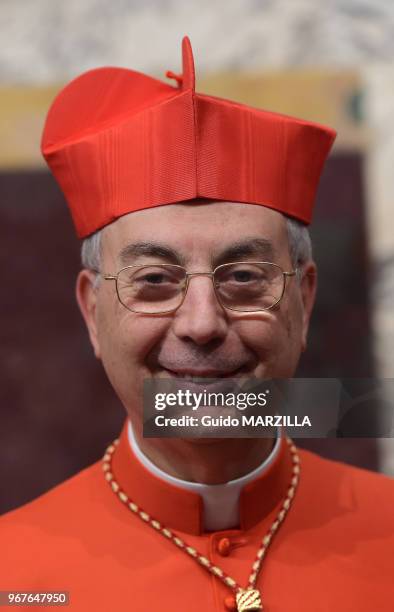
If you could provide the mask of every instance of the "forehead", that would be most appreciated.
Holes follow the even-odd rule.
[[[168,246],[186,257],[192,254],[207,253],[212,257],[235,244],[261,239],[272,245],[274,253],[279,255],[288,253],[288,243],[285,217],[281,213],[260,205],[229,202],[210,202],[198,203],[194,202],[161,206],[131,213],[119,218],[104,229],[104,253],[116,259],[124,248],[130,244],[139,243],[155,243],[159,245]]]

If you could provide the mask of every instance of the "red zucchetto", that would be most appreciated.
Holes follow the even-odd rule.
[[[204,198],[211,200],[233,201],[264,205],[307,223],[311,222],[312,210],[320,174],[335,137],[335,131],[322,125],[257,109],[231,101],[195,92],[194,62],[190,41],[186,36],[182,43],[183,61],[183,75],[166,74],[178,81],[178,88],[129,69],[109,67],[90,70],[74,80],[59,93],[49,110],[42,139],[42,152],[69,205],[79,238],[84,237],[129,212],[162,205]]]

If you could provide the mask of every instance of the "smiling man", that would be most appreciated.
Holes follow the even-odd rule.
[[[72,82],[59,95],[48,114],[42,150],[67,199],[79,236],[83,239],[83,267],[77,279],[77,297],[96,357],[100,360],[128,415],[120,439],[108,448],[103,459],[35,501],[2,518],[2,589],[10,591],[68,592],[70,609],[81,611],[144,610],[253,610],[310,612],[392,610],[393,486],[389,479],[328,461],[296,448],[287,438],[147,438],[142,432],[143,381],[240,377],[248,379],[291,378],[307,342],[308,327],[316,290],[316,270],[305,225],[310,219],[319,176],[335,135],[329,128],[195,93],[192,51],[188,39],[183,40],[183,75],[168,74],[178,82],[178,89],[129,70],[110,68],[91,71]]]
[[[140,449],[158,465],[173,475],[188,480],[213,484],[234,479],[255,468],[266,456],[270,440],[228,440],[220,445],[197,445],[181,440],[165,440],[165,447],[156,439],[142,437],[142,413],[143,380],[152,378],[205,377],[287,378],[293,376],[301,351],[305,348],[307,331],[315,290],[315,265],[309,260],[302,263],[299,276],[284,276],[294,266],[289,249],[288,223],[282,214],[268,208],[237,203],[194,201],[126,214],[94,236],[95,246],[100,239],[99,261],[90,263],[89,243],[85,244],[86,267],[80,273],[77,285],[78,302],[87,324],[96,356],[102,361],[109,379],[129,414]],[[224,300],[229,298],[228,286],[241,285],[236,296],[252,284],[249,278],[259,268],[263,271],[274,267],[272,284],[278,285],[276,301],[283,295],[278,307],[259,311],[253,302],[250,313],[248,303],[219,302],[209,272],[214,269],[215,284],[224,286]],[[183,269],[194,273],[187,286],[183,281]],[[137,288],[130,296],[130,273]],[[179,292],[174,292],[173,285],[180,286]],[[164,310],[166,315],[151,316]],[[112,272],[122,270],[117,278]],[[264,293],[262,299],[271,299]],[[260,265],[252,262],[269,262]]]

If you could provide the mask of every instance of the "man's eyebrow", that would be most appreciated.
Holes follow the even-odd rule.
[[[265,260],[272,261],[275,259],[276,253],[275,249],[271,241],[263,238],[259,238],[250,238],[237,242],[226,248],[215,257],[215,264],[225,263],[229,261],[233,261],[242,260],[248,257],[258,258],[260,260]]]
[[[252,257],[261,260],[268,260],[272,261],[275,257],[275,250],[272,244],[269,240],[257,237],[243,239],[234,243],[222,250],[214,259],[214,264],[217,265],[231,261],[243,260],[248,257]],[[131,243],[122,248],[118,255],[118,259],[121,265],[127,266],[139,257],[148,257],[164,259],[172,263],[180,265],[185,265],[185,258],[179,253],[170,247],[166,245],[155,242],[144,242]]]
[[[136,243],[131,243],[122,248],[118,255],[118,259],[121,265],[129,265],[132,260],[141,257],[149,257],[165,259],[172,263],[179,264],[183,264],[183,259],[179,253],[167,246],[159,243],[151,242],[138,242]]]

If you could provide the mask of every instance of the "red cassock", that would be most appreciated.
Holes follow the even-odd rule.
[[[68,609],[80,612],[145,612],[174,611],[197,612],[224,611],[232,608],[233,601],[231,591],[181,550],[130,511],[110,487],[99,462],[29,504],[4,516],[0,522],[1,560],[1,590],[68,591],[71,597]],[[265,612],[391,612],[394,608],[394,483],[389,478],[321,458],[309,452],[300,450],[301,474],[299,486],[288,514],[268,550],[258,580]],[[132,453],[125,428],[113,456],[112,472],[124,492],[144,510],[178,535],[242,585],[246,585],[260,542],[272,523],[285,496],[291,477],[292,464],[288,446],[283,439],[279,454],[266,472],[242,490],[240,501],[240,528],[208,533],[203,531],[203,505],[199,495],[168,484],[150,473]]]

